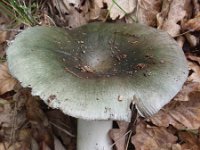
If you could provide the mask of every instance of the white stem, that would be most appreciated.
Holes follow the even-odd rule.
[[[77,145],[77,150],[111,150],[111,140],[109,137],[108,133],[109,131],[112,127],[112,122],[111,120],[107,121],[91,121],[86,120],[78,119],[78,128]]]

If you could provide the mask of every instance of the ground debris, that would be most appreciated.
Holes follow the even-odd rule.
[[[4,64],[0,64],[0,95],[1,95],[9,91],[13,90],[15,85],[17,84],[17,80],[13,78],[10,74],[8,70],[8,66],[7,63],[2,63]]]

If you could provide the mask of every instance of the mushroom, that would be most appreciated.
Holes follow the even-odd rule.
[[[130,121],[131,117],[131,112],[130,105],[134,103],[140,115],[146,117],[153,115],[157,112],[174,97],[181,88],[187,77],[188,71],[185,57],[181,49],[171,37],[167,33],[142,25],[134,23],[130,24],[92,23],[72,30],[67,30],[56,27],[33,27],[26,30],[19,34],[7,50],[8,63],[11,74],[19,80],[24,87],[32,87],[32,95],[39,95],[50,107],[60,109],[66,114],[78,118],[78,150],[107,150],[111,149],[107,132],[112,126],[112,120],[119,120]]]

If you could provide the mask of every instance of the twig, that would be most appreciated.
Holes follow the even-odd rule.
[[[120,140],[131,132],[131,130],[128,131],[118,139],[111,145],[110,146],[111,149],[115,144],[116,146],[116,143],[120,141]]]
[[[50,121],[49,120],[50,124],[51,124],[65,133],[71,137],[75,137],[75,135],[64,129],[54,123]]]

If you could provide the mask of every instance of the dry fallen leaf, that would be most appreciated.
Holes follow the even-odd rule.
[[[185,42],[185,37],[183,36],[178,36],[176,40],[177,44],[182,48]]]
[[[200,31],[200,11],[195,17],[182,24],[182,28],[185,30],[196,31]]]
[[[2,58],[5,54],[6,40],[8,40],[9,36],[9,32],[5,31],[1,31],[1,28],[0,30],[0,58]],[[0,26],[1,27],[1,24]]]
[[[99,2],[101,2],[102,1],[94,0],[90,2],[90,6],[89,11],[90,9],[89,14],[89,19],[92,20],[98,20],[105,21],[107,16],[108,12],[106,8],[103,8],[103,4]]]
[[[199,0],[192,0],[192,2],[194,9],[193,7],[194,15],[197,15],[199,13],[200,9],[200,5]]]
[[[4,63],[0,65],[0,95],[1,95],[9,91],[13,90],[13,89],[17,82],[17,80],[12,77],[9,72],[8,69],[7,63]]]
[[[190,131],[179,131],[178,134],[179,139],[181,142],[180,144],[182,149],[185,150],[190,150],[188,149],[195,150],[199,150],[200,148],[199,140],[198,135]]]
[[[196,82],[200,83],[200,67],[197,63],[190,61],[188,61],[188,65],[191,72],[192,70],[192,73],[188,78],[187,80],[191,82]]]
[[[126,135],[128,126],[129,126],[129,123],[128,122],[118,121],[117,123],[119,127],[119,129],[115,129],[115,128],[110,130],[109,134],[111,138],[114,142],[115,144],[116,150],[125,150],[126,146],[126,140],[128,135]]]
[[[65,148],[58,138],[54,136],[54,141],[55,149],[60,150],[66,150]],[[66,149],[68,150],[70,149]]]
[[[56,7],[59,12],[59,19],[57,20],[63,21],[68,23],[67,26],[72,27],[70,28],[75,28],[85,24],[89,21],[89,11],[90,3],[89,1],[85,1],[83,5],[81,0],[74,0],[76,1],[70,0],[63,0],[57,1],[59,0],[53,0],[52,2],[54,6],[55,7]],[[65,24],[61,26],[65,26],[67,25]]]
[[[132,137],[131,141],[134,145],[136,149],[137,150],[160,150],[162,149],[167,150],[171,150],[173,146],[176,142],[177,141],[177,137],[175,136],[166,129],[168,128],[152,126],[147,125],[145,122],[140,122],[136,127],[136,134]]]
[[[0,121],[1,127],[10,127],[12,122],[12,118],[13,114],[12,113],[12,109],[11,105],[7,100],[1,99],[0,100]]]
[[[3,141],[5,142],[8,141],[12,143],[15,143],[16,141],[17,135],[18,137],[19,130],[15,130],[18,129],[20,129],[25,122],[26,122],[25,111],[23,107],[20,107],[20,104],[18,106],[18,102],[20,103],[21,99],[9,100],[0,99],[0,122],[1,126],[0,131],[0,137],[3,137]]]
[[[200,66],[200,57],[190,54],[185,55],[188,57],[186,58],[192,61],[194,61],[197,62]]]
[[[107,4],[108,9],[110,14],[111,19],[114,20],[118,18],[120,19],[125,16],[126,12],[128,14],[132,12],[133,12],[136,7],[136,0],[126,0],[128,1],[120,0],[102,0],[102,4],[98,4],[101,6],[103,6],[103,3]]]
[[[53,150],[54,150],[54,139],[50,125],[46,116],[41,108],[39,101],[39,97],[33,97],[29,91],[27,90],[26,90],[23,91],[22,89],[21,94],[27,100],[26,103],[26,114],[27,118],[30,122],[33,136],[35,139],[39,144],[41,149],[47,148],[47,147]]]
[[[179,22],[186,16],[186,6],[189,7],[191,6],[190,1],[191,0],[165,0],[163,3],[162,9],[160,13],[158,14],[157,18],[159,23],[158,25],[159,29],[165,30],[166,31],[173,37],[177,36],[180,32],[181,27],[180,26],[178,23]]]
[[[46,114],[48,118],[49,122],[52,126],[52,128],[54,132],[55,136],[59,137],[61,139],[62,143],[67,149],[68,150],[71,148],[69,147],[75,147],[75,143],[76,139],[75,137],[76,125],[76,120],[74,118],[70,118],[72,117],[66,115],[59,110],[55,109],[51,110],[49,110]]]
[[[87,23],[89,19],[86,15],[86,14],[78,12],[75,8],[73,9],[71,9],[70,14],[70,15],[66,17],[68,21],[68,25],[70,28],[74,28],[87,24]]]
[[[196,91],[200,91],[200,83],[198,82],[186,82],[183,87],[181,91],[178,93],[174,99],[174,100],[179,101],[188,101],[190,100],[189,95],[190,93]]]
[[[160,12],[162,1],[163,0],[139,0],[138,3],[137,18],[139,23],[145,24],[151,26],[156,26],[156,15]]]
[[[156,125],[160,127],[168,127],[170,124],[174,126],[175,128],[180,129],[198,129],[200,126],[200,98],[199,100],[200,95],[200,91],[193,91],[188,94],[189,100],[190,101],[173,101],[166,106],[156,114],[152,117],[150,119],[151,122]]]
[[[1,31],[0,29],[0,44],[4,43],[6,41],[8,37],[8,32],[6,31]]]
[[[189,33],[186,33],[185,36],[191,47],[193,47],[197,46],[199,42],[199,38]]]
[[[157,14],[156,19],[157,17],[157,28],[160,29],[161,29],[164,22],[167,17],[170,7],[171,0],[163,0],[161,11],[161,12]]]
[[[23,148],[21,143],[19,142],[13,143],[12,145],[8,142],[4,142],[0,143],[0,150],[28,150],[26,149]]]

